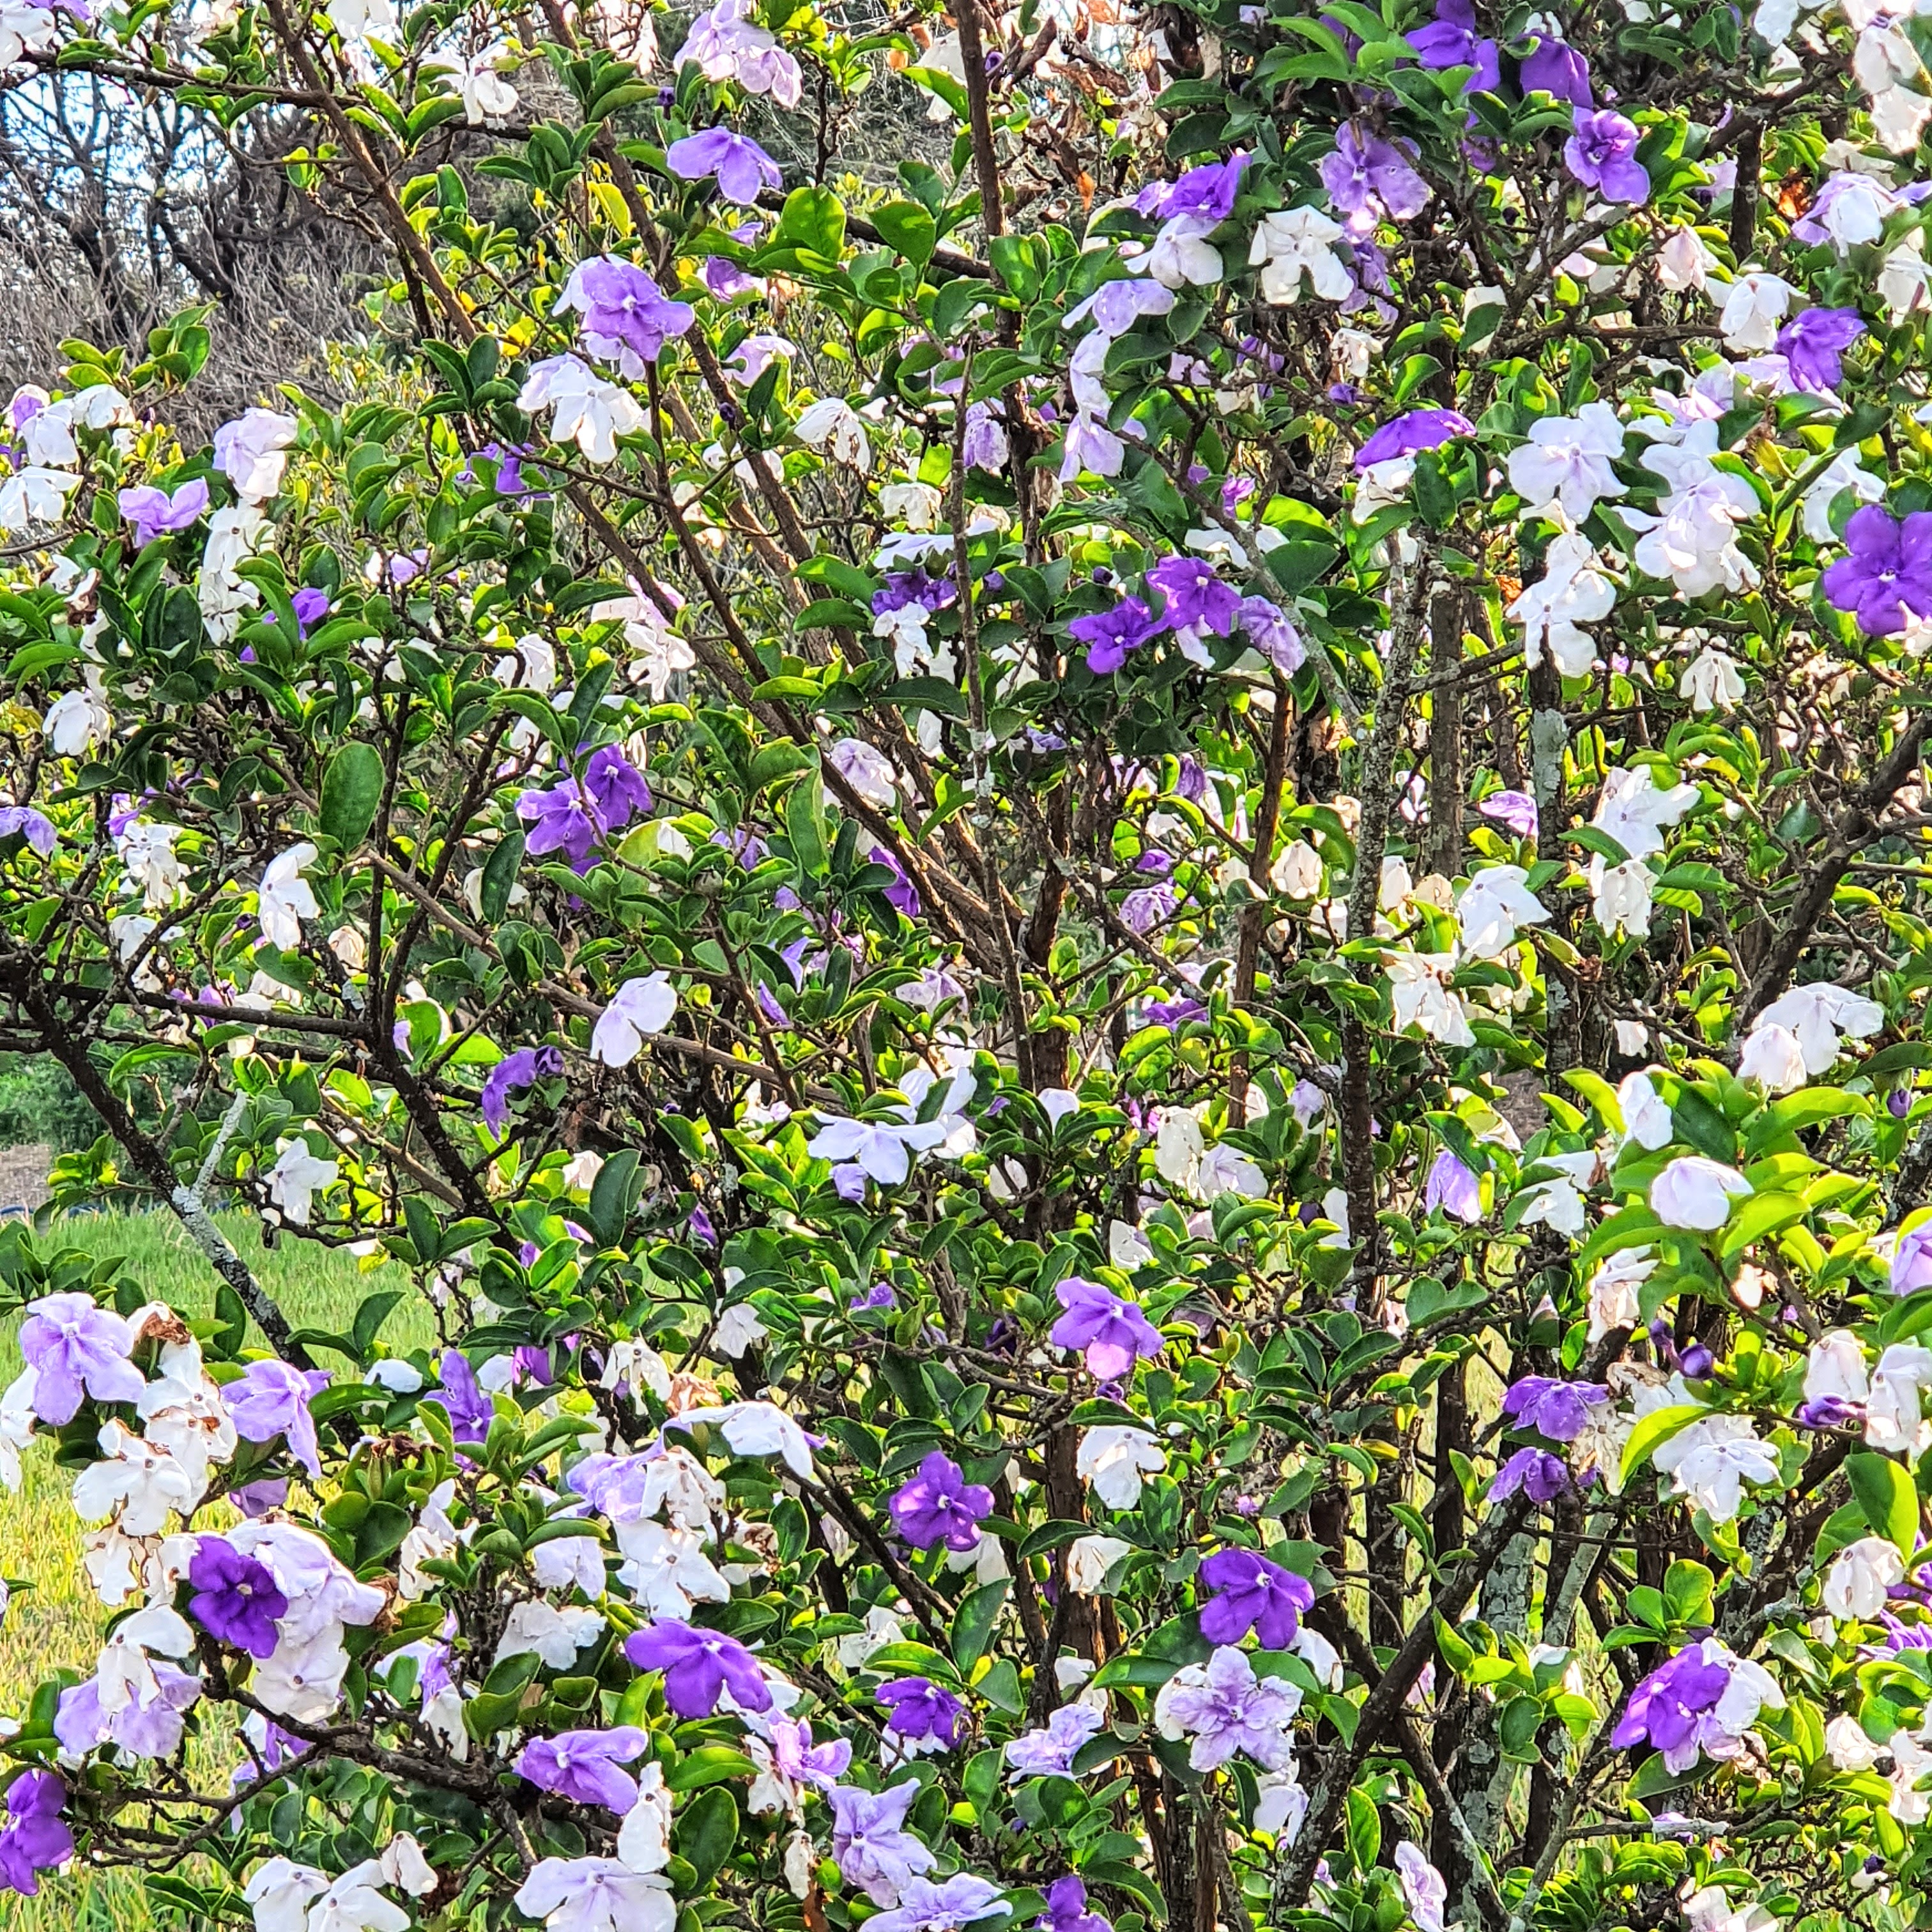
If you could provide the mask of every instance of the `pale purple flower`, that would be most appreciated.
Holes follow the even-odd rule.
[[[1292,675],[1306,662],[1306,649],[1298,628],[1278,606],[1264,597],[1253,594],[1240,598],[1238,620],[1252,646],[1286,676]]]
[[[278,1435],[286,1437],[291,1454],[314,1480],[321,1475],[317,1436],[308,1404],[330,1381],[328,1371],[299,1370],[278,1360],[266,1359],[250,1362],[242,1378],[223,1388],[221,1398],[238,1435],[256,1443],[271,1442]]]
[[[909,1779],[876,1795],[853,1786],[838,1786],[828,1794],[835,1814],[832,1852],[847,1881],[860,1887],[878,1906],[892,1906],[913,1879],[928,1871],[936,1862],[934,1854],[916,1837],[903,1829],[904,1819],[922,1788],[916,1779]]]
[[[672,142],[665,152],[665,164],[670,172],[686,181],[715,176],[721,194],[726,200],[746,206],[754,204],[761,186],[776,189],[782,184],[782,174],[778,165],[755,141],[720,125]]]
[[[853,1746],[845,1740],[836,1738],[814,1745],[809,1723],[781,1716],[770,1720],[770,1742],[773,1771],[794,1786],[809,1785],[830,1792],[850,1766]]]
[[[187,530],[207,509],[210,499],[206,479],[194,477],[170,494],[154,485],[140,485],[121,490],[116,500],[124,520],[134,525],[136,548],[142,548],[162,536]]]
[[[628,1814],[638,1800],[638,1786],[635,1778],[620,1768],[639,1756],[650,1747],[648,1734],[632,1726],[620,1726],[608,1730],[585,1730],[564,1732],[528,1742],[517,1762],[516,1771],[529,1783],[578,1803],[599,1805],[619,1815]]]
[[[981,400],[968,405],[964,436],[963,456],[967,466],[996,475],[1004,470],[1009,458],[1010,447],[1006,430],[992,405]]]
[[[1174,915],[1180,902],[1174,886],[1164,880],[1156,884],[1130,891],[1123,897],[1120,910],[1122,922],[1132,932],[1144,935]]]
[[[1337,131],[1336,150],[1321,160],[1317,170],[1337,213],[1345,217],[1344,226],[1351,235],[1367,235],[1384,218],[1400,221],[1419,214],[1430,198],[1430,190],[1412,164],[1411,152],[1348,122]]]
[[[136,1401],[146,1388],[145,1378],[128,1358],[133,1343],[125,1322],[83,1294],[69,1292],[46,1297],[31,1304],[18,1336],[21,1354],[36,1375],[32,1406],[40,1419],[57,1427],[70,1421],[80,1408],[83,1391],[100,1402]]]
[[[644,364],[656,363],[667,340],[688,332],[695,314],[690,304],[668,298],[650,273],[632,262],[596,256],[581,262],[574,268],[556,305],[560,310],[575,309],[580,312],[580,335],[586,349],[603,361],[615,362],[634,380],[642,375]]]
[[[1439,1151],[1430,1168],[1425,1189],[1424,1208],[1426,1213],[1440,1207],[1444,1213],[1471,1225],[1482,1218],[1480,1182],[1476,1174],[1451,1151],[1445,1148]]]
[[[1086,1703],[1076,1702],[1060,1706],[1051,1714],[1046,1726],[1012,1738],[1004,1746],[1004,1754],[1011,1773],[1016,1777],[1069,1776],[1076,1755],[1102,1730],[1106,1721],[1102,1713]]]
[[[1456,436],[1474,434],[1474,425],[1460,411],[1432,406],[1411,411],[1390,420],[1374,432],[1358,452],[1353,462],[1358,472],[1379,464],[1436,448]]]
[[[716,1709],[721,1694],[727,1690],[741,1711],[763,1712],[771,1708],[772,1694],[754,1657],[742,1642],[722,1633],[698,1628],[680,1619],[663,1618],[638,1630],[626,1642],[623,1654],[638,1670],[663,1672],[667,1705],[675,1714],[685,1720],[709,1716]]]
[[[1166,1345],[1136,1301],[1118,1294],[1100,1283],[1071,1276],[1056,1285],[1055,1293],[1064,1312],[1050,1332],[1049,1339],[1054,1346],[1084,1350],[1086,1369],[1098,1381],[1115,1381],[1130,1375],[1137,1358],[1158,1358]]]
[[[1899,1235],[1890,1267],[1890,1285],[1894,1294],[1907,1294],[1932,1285],[1932,1220],[1910,1228]]]
[[[1538,836],[1539,823],[1538,808],[1533,796],[1524,792],[1505,790],[1493,794],[1480,802],[1477,808],[1482,815],[1501,821],[1520,838],[1534,838]]]
[[[974,1549],[980,1540],[980,1522],[992,1513],[993,1494],[987,1486],[967,1483],[959,1466],[938,1449],[924,1456],[916,1473],[888,1498],[888,1509],[900,1534],[914,1547],[926,1550],[942,1542],[950,1550],[962,1552]]]
[[[1238,1643],[1252,1628],[1264,1650],[1284,1650],[1293,1642],[1301,1614],[1313,1607],[1314,1589],[1306,1579],[1252,1551],[1238,1547],[1218,1550],[1202,1563],[1198,1573],[1202,1583],[1214,1593],[1199,1612],[1202,1634],[1216,1646]]]
[[[963,1871],[938,1882],[921,1876],[911,1877],[902,1888],[899,1904],[866,1922],[876,1932],[958,1932],[970,1923],[1010,1915],[1011,1908],[1002,1898],[1000,1887],[978,1875]]]
[[[1597,110],[1579,105],[1574,112],[1573,134],[1564,148],[1564,162],[1574,177],[1585,186],[1595,190],[1610,202],[1640,205],[1648,200],[1652,187],[1648,172],[1635,158],[1641,131],[1624,116],[1610,110]]]
[[[200,1679],[158,1656],[148,1661],[158,1694],[144,1704],[136,1696],[110,1713],[100,1706],[99,1679],[91,1678],[61,1694],[54,1723],[55,1735],[64,1748],[78,1755],[100,1744],[111,1742],[134,1756],[151,1759],[171,1757],[182,1742],[185,1729],[184,1714],[202,1694]]]
[[[50,820],[42,812],[32,807],[13,806],[0,807],[0,838],[16,835],[22,836],[28,847],[44,859],[52,855],[57,842],[56,831]]]
[[[1231,1646],[1218,1647],[1206,1664],[1187,1666],[1163,1686],[1156,1700],[1156,1721],[1164,1736],[1192,1736],[1189,1763],[1197,1771],[1214,1770],[1242,1754],[1265,1770],[1286,1771],[1294,1762],[1288,1726],[1300,1707],[1300,1694],[1292,1684],[1279,1678],[1258,1677],[1248,1654]]]
[[[726,258],[714,255],[706,256],[699,274],[708,292],[721,302],[731,302],[741,295],[761,291],[764,284]]]
[[[1172,184],[1155,182],[1142,189],[1135,201],[1137,211],[1165,220],[1185,215],[1216,225],[1232,214],[1244,172],[1252,157],[1238,150],[1222,162],[1204,164],[1187,170]]]
[[[882,889],[885,899],[910,920],[918,919],[922,904],[916,887],[890,848],[875,845],[867,855],[870,862],[882,866],[893,875],[891,882]]]

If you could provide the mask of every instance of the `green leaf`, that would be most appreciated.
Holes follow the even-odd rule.
[[[800,870],[812,877],[823,878],[829,868],[822,781],[816,770],[792,787],[786,801],[786,826]]]
[[[1377,1805],[1367,1793],[1353,1788],[1346,1795],[1346,1840],[1357,1870],[1365,1874],[1374,1868],[1382,1844],[1382,1831]]]
[[[737,1840],[740,1820],[736,1802],[730,1791],[713,1785],[685,1808],[674,1837],[677,1853],[691,1864],[697,1875],[694,1892],[706,1886],[730,1856]]]
[[[886,204],[873,212],[869,218],[889,246],[921,268],[929,260],[937,243],[938,228],[932,214],[914,201],[896,201]]]
[[[807,250],[836,263],[843,251],[846,224],[845,208],[838,196],[824,187],[804,185],[788,195],[772,242],[774,246],[788,246]]]
[[[491,927],[500,923],[507,915],[510,897],[525,850],[525,837],[520,829],[509,828],[491,851],[484,866],[479,898],[484,923]]]
[[[1853,1493],[1874,1532],[1888,1538],[1909,1560],[1918,1542],[1919,1509],[1916,1490],[1909,1472],[1898,1462],[1876,1453],[1860,1452],[1850,1457],[1846,1468]]]
[[[724,1745],[703,1746],[679,1760],[666,1774],[665,1785],[674,1792],[692,1790],[752,1774],[755,1767],[745,1754]]]
[[[953,1621],[951,1642],[954,1659],[962,1671],[969,1673],[986,1650],[1010,1588],[1010,1580],[1003,1579],[970,1592],[962,1601]]]
[[[359,844],[374,824],[382,798],[386,776],[382,758],[372,746],[358,742],[344,746],[331,760],[323,777],[320,798],[320,830],[346,852]]]

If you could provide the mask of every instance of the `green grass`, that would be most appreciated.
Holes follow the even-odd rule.
[[[91,1671],[107,1616],[80,1569],[80,1526],[68,1502],[71,1479],[38,1444],[23,1456],[23,1482],[17,1495],[0,1494],[0,1573],[34,1586],[16,1594],[0,1630],[0,1712],[17,1712],[44,1672],[62,1666]],[[217,1216],[229,1237],[295,1325],[346,1331],[361,1300],[378,1288],[408,1288],[407,1272],[389,1263],[366,1270],[352,1254],[285,1238],[272,1250],[264,1249],[255,1217],[240,1214]],[[109,1214],[72,1217],[60,1225],[58,1239],[99,1256],[121,1256],[145,1298],[164,1300],[190,1316],[212,1314],[216,1276],[172,1216]],[[76,1872],[45,1881],[38,1900],[8,1897],[0,1911],[5,1932],[149,1932],[154,1924],[137,1879],[125,1874]],[[383,1339],[398,1349],[428,1342],[434,1332],[428,1303],[412,1295],[391,1314]],[[0,1334],[0,1386],[19,1371],[12,1320]],[[220,1778],[232,1754],[211,1753],[208,1776]]]

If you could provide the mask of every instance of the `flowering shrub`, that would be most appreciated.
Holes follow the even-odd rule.
[[[873,20],[728,0],[686,21],[634,6],[86,8],[0,8],[0,61],[170,93],[207,122],[290,116],[291,182],[346,186],[392,256],[340,406],[290,388],[192,446],[168,426],[208,346],[192,312],[13,398],[4,472],[0,958],[5,1046],[64,1066],[104,1128],[56,1177],[64,1204],[125,1192],[178,1214],[223,1282],[205,1319],[63,1246],[57,1220],[0,1238],[26,1369],[0,1400],[0,1476],[43,1454],[70,1471],[102,1648],[8,1699],[0,1886],[31,1894],[77,1866],[132,1865],[183,1923],[316,1932],[545,1925],[551,1930],[1350,1928],[1914,1922],[1932,1838],[1932,1653],[1923,1508],[1932,1298],[1923,658],[1932,639],[1923,24],[1862,6],[1516,10],[1174,4],[1102,42],[1064,14]],[[207,1214],[218,1190],[295,1239],[354,1245],[412,1270],[438,1339],[406,1349],[378,1293],[342,1334],[294,1330]],[[841,174],[841,117],[867,86],[934,117],[950,159]]]

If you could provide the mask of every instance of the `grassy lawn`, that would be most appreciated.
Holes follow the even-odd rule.
[[[0,1713],[19,1708],[44,1671],[64,1665],[91,1672],[106,1615],[79,1569],[80,1526],[68,1498],[71,1478],[38,1448],[23,1457],[23,1483],[18,1495],[0,1494],[0,1573],[34,1586],[16,1594],[0,1630]],[[261,1246],[258,1222],[244,1214],[218,1217],[256,1274],[296,1324],[345,1331],[362,1298],[378,1288],[407,1287],[406,1271],[388,1264],[365,1271],[352,1255],[285,1238],[272,1252]],[[98,1256],[120,1256],[146,1298],[163,1300],[190,1316],[211,1314],[216,1276],[171,1215],[76,1216],[63,1224],[62,1239]],[[9,1897],[0,1912],[5,1932],[147,1932],[154,1924],[137,1879],[109,1873],[88,1878],[74,1874],[45,1881],[38,1900]],[[434,1330],[427,1303],[412,1297],[393,1311],[382,1334],[393,1348],[430,1340]],[[13,1319],[0,1330],[0,1387],[19,1372]],[[234,1759],[232,1752],[210,1750],[209,1776],[218,1780]]]

